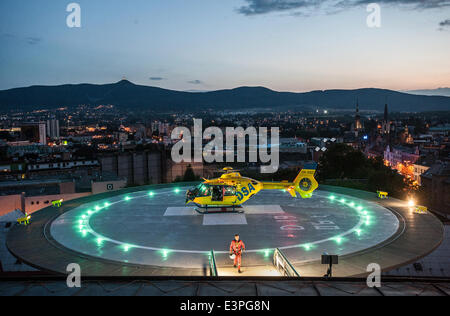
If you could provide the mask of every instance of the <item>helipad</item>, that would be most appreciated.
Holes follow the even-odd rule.
[[[343,258],[353,258],[353,265],[361,258],[398,242],[400,237],[404,236],[408,224],[401,201],[391,200],[389,205],[380,205],[376,200],[364,198],[369,194],[347,189],[332,190],[337,192],[318,190],[311,199],[294,199],[285,191],[266,191],[255,197],[244,206],[243,213],[198,214],[193,207],[184,206],[186,186],[167,186],[163,187],[144,187],[133,192],[117,192],[110,197],[100,196],[70,203],[57,215],[55,210],[50,208],[41,212],[47,214],[43,228],[48,244],[61,253],[61,263],[56,270],[55,265],[43,266],[39,261],[27,260],[27,252],[22,259],[45,269],[59,271],[67,259],[66,255],[82,258],[92,263],[96,262],[117,267],[137,267],[146,271],[156,268],[160,271],[192,271],[197,274],[207,271],[211,250],[215,250],[218,268],[226,268],[232,264],[227,256],[229,244],[235,233],[239,233],[246,245],[247,251],[244,258],[244,265],[249,270],[270,265],[274,248],[280,248],[300,273],[311,274],[311,265],[317,265],[317,261],[324,252],[339,255]],[[402,257],[400,253],[390,253],[397,265],[408,261],[416,255],[407,250],[408,254]],[[440,243],[440,238],[431,236],[435,241],[424,246],[419,255],[427,253]],[[8,245],[13,253],[20,257],[25,253],[8,238]],[[345,275],[364,273],[365,267],[362,262],[358,267],[349,270]],[[426,225],[439,226],[433,215],[423,215],[420,220],[427,218]],[[33,216],[33,222],[40,219],[38,213]],[[49,248],[42,244],[42,253]],[[380,264],[384,268],[385,257]],[[53,211],[53,216],[47,216]]]

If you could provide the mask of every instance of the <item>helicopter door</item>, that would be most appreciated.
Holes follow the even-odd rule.
[[[213,186],[212,189],[212,201],[215,202],[223,202],[223,198],[224,196],[223,191],[223,186]]]

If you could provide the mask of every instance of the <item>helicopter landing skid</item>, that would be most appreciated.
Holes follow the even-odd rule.
[[[242,206],[210,206],[212,207],[204,206],[206,207],[201,206],[197,206],[196,208],[195,206],[195,211],[201,214],[207,214],[228,213],[244,213]]]

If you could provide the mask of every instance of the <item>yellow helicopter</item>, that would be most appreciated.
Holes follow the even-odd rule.
[[[314,162],[304,166],[293,182],[284,181],[280,182],[263,182],[242,176],[238,171],[228,167],[223,169],[224,174],[219,178],[208,180],[204,179],[204,182],[194,188],[188,190],[186,194],[186,204],[194,203],[198,207],[206,209],[211,208],[234,208],[239,207],[261,191],[262,190],[285,190],[290,193],[292,197],[297,197],[297,192],[303,198],[308,198],[312,197],[312,193],[318,188],[318,183],[314,177],[317,166]]]

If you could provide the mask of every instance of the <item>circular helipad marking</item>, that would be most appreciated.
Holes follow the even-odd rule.
[[[200,261],[195,256],[206,257],[212,249],[219,249],[218,253],[226,253],[227,243],[236,230],[240,230],[247,243],[248,253],[262,254],[265,258],[274,248],[301,251],[302,255],[301,259],[307,260],[318,255],[323,249],[329,249],[341,255],[359,251],[376,245],[391,237],[398,229],[398,220],[390,211],[374,203],[345,196],[318,191],[311,200],[293,199],[287,193],[279,191],[262,192],[248,203],[253,205],[266,204],[280,204],[286,213],[278,215],[247,215],[249,224],[244,227],[233,227],[219,226],[208,228],[201,227],[201,216],[186,216],[169,219],[163,219],[164,208],[169,205],[183,205],[185,187],[134,193],[83,205],[64,214],[55,220],[51,226],[51,233],[54,239],[69,249],[96,257],[117,261],[141,264],[172,263],[176,265],[195,265]],[[158,244],[161,240],[186,247],[164,247]],[[266,242],[268,247],[252,247]],[[198,240],[202,232],[210,233]],[[160,255],[155,257],[154,252]]]

